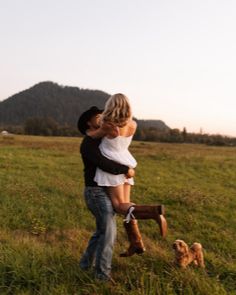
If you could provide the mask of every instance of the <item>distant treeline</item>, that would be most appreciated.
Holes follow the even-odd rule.
[[[175,129],[161,130],[157,128],[153,127],[146,128],[142,126],[138,126],[134,139],[141,141],[161,142],[176,143],[191,143],[212,145],[219,146],[236,146],[236,137],[230,137],[217,134],[213,135],[200,132],[201,133],[189,133],[185,127],[183,130]],[[50,117],[44,118],[40,118],[36,117],[27,119],[24,126],[15,126],[3,127],[9,132],[19,134],[37,135],[48,136],[81,136],[76,126],[73,127],[67,124],[63,125],[58,124],[55,120]],[[4,129],[0,127],[0,131]]]
[[[190,143],[203,144],[221,146],[236,146],[236,138],[222,135],[218,134],[206,134],[201,132],[199,133],[188,133],[186,128],[183,128],[183,130],[175,129],[171,129],[167,131],[160,131],[155,128],[138,128],[135,135],[134,139],[142,141],[166,142],[171,143]]]

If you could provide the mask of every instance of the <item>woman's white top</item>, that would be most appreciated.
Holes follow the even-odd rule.
[[[126,137],[120,135],[114,138],[103,137],[99,147],[102,154],[107,158],[119,163],[127,166],[131,168],[135,168],[137,164],[136,160],[134,158],[131,154],[128,149],[132,140],[133,136]],[[127,183],[131,185],[135,184],[133,178],[127,179],[124,174],[114,175],[106,172],[98,168],[97,167],[96,172],[94,179],[96,183],[100,186],[117,186],[121,184]]]

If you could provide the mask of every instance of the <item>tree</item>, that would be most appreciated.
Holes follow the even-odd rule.
[[[34,118],[30,118],[26,120],[24,127],[25,133],[31,135],[43,135],[47,136],[54,135],[58,135],[58,123],[53,119],[49,117],[45,118],[40,118],[36,117]]]
[[[186,143],[187,137],[187,131],[186,127],[184,127],[182,133],[184,143],[185,141]]]

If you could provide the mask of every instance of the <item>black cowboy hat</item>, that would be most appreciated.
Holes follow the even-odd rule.
[[[103,112],[104,111],[99,109],[95,106],[92,106],[90,109],[81,114],[81,115],[78,120],[77,125],[78,129],[81,133],[85,135],[86,134],[86,130],[89,129],[88,122],[92,117]]]

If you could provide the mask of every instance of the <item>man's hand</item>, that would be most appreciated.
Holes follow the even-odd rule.
[[[131,178],[135,176],[135,170],[133,168],[129,168],[129,169],[126,175],[126,178]]]

